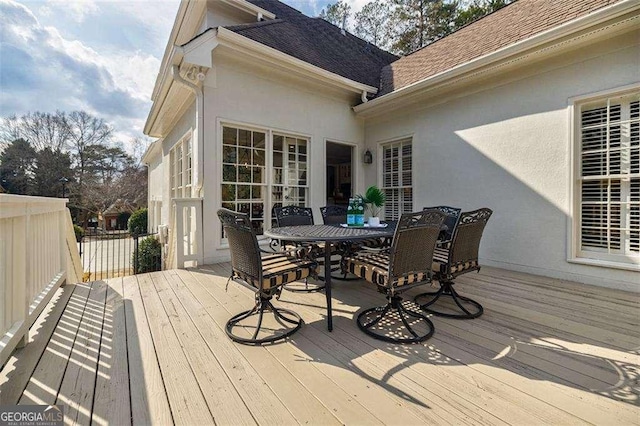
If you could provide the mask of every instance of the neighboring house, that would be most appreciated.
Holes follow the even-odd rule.
[[[149,168],[150,226],[167,225],[171,228],[170,253],[180,267],[186,259],[209,263],[229,258],[216,210],[222,206],[250,213],[258,233],[271,224],[272,207],[282,202],[312,206],[320,223],[318,208],[347,194],[361,193],[370,184],[378,184],[387,192],[386,218],[427,206],[452,205],[468,210],[486,206],[495,212],[485,232],[481,252],[482,264],[637,291],[640,266],[640,80],[640,1],[520,0],[406,57],[396,58],[317,18],[310,18],[275,0],[222,0],[214,2],[182,1],[155,86],[145,133],[159,138],[144,155]],[[374,156],[372,165],[362,161],[366,150]]]
[[[118,230],[123,230],[127,229],[127,220],[136,209],[135,205],[126,200],[118,199],[102,213],[102,226],[105,231]]]

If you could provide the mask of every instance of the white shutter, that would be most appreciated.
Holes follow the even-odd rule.
[[[608,260],[637,263],[640,258],[640,167],[639,163],[640,151],[640,109],[639,94],[633,94],[591,102],[581,105],[579,111],[579,186],[580,206],[579,210],[580,230],[579,244],[580,255]]]
[[[383,145],[382,172],[382,188],[386,196],[386,201],[384,211],[386,220],[397,219],[402,213],[411,212],[413,208],[412,173],[412,143],[411,139],[407,139]]]

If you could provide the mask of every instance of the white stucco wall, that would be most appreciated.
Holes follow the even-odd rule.
[[[310,206],[314,206],[315,221],[322,223],[318,208],[326,204],[325,191],[325,140],[355,144],[354,161],[355,191],[362,191],[364,179],[361,161],[364,130],[362,120],[356,118],[351,108],[358,96],[334,96],[307,85],[301,85],[271,74],[274,79],[265,79],[249,71],[252,67],[215,57],[216,73],[210,73],[205,83],[204,207],[205,217],[204,226],[205,244],[204,259],[206,263],[228,259],[228,250],[220,247],[220,226],[214,212],[220,207],[221,153],[221,123],[242,123],[259,128],[270,129],[280,132],[309,138],[309,158]]]
[[[380,155],[378,148],[381,141],[413,134],[414,209],[437,205],[453,205],[469,210],[487,206],[495,211],[486,229],[481,246],[481,259],[483,264],[617,288],[640,291],[640,273],[626,270],[589,266],[567,262],[568,217],[571,213],[570,184],[570,150],[568,101],[573,97],[628,85],[640,81],[640,35],[636,31],[536,65],[542,72],[506,84],[494,82],[494,87],[421,110],[415,106],[384,117],[368,119],[365,124],[366,144],[376,155],[376,163]],[[378,183],[379,165],[374,163],[366,172],[366,184]]]

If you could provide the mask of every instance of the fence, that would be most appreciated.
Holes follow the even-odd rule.
[[[75,267],[79,261],[74,243],[73,230],[65,199],[0,194],[0,367],[4,363],[15,347],[25,344],[28,340],[29,329],[58,287],[67,280],[76,280],[79,272]]]
[[[86,282],[130,275],[161,269],[162,261],[159,242],[157,244],[158,253],[148,247],[148,243],[142,243],[148,237],[156,238],[157,232],[141,235],[132,235],[126,231],[108,231],[97,230],[90,234],[83,236],[78,246],[82,262],[83,276],[82,280]]]

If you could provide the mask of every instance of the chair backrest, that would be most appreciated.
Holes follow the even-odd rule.
[[[447,215],[437,210],[425,210],[420,212],[403,214],[400,218],[394,234],[390,255],[390,277],[392,281],[412,273],[425,273],[430,276],[432,268],[433,255],[439,233]]]
[[[444,223],[447,227],[447,230],[443,231],[444,240],[448,241],[451,240],[459,219],[462,209],[453,207],[445,206],[437,206],[433,207],[424,207],[423,210],[430,210],[434,209],[443,212],[448,216],[445,219]]]
[[[485,226],[492,214],[492,210],[488,208],[482,208],[474,211],[460,213],[461,214],[452,239],[452,245],[449,252],[449,262],[451,265],[463,262],[477,261],[480,243]]]
[[[225,234],[228,240],[231,257],[231,262],[233,270],[253,278],[258,282],[262,282],[262,268],[260,252],[257,239],[252,226],[248,215],[222,208],[216,212],[223,225]]]
[[[329,205],[320,208],[321,213],[324,225],[329,225],[346,223],[347,219],[347,206]]]
[[[311,208],[290,205],[274,208],[274,215],[278,227],[288,226],[309,225],[314,225],[313,216],[313,212]]]

